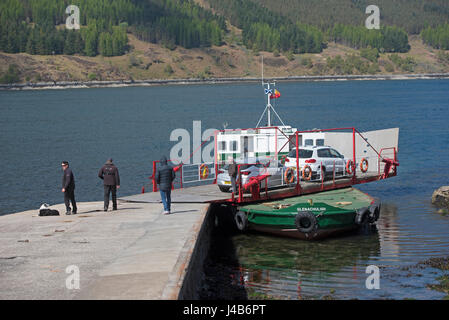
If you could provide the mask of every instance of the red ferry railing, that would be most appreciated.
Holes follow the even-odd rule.
[[[295,166],[289,166],[296,169],[295,172],[296,177],[293,184],[289,184],[282,181],[278,187],[285,188],[285,193],[282,189],[276,196],[269,195],[268,190],[268,181],[271,176],[261,176],[255,177],[249,185],[242,185],[241,168],[244,165],[250,165],[255,163],[238,163],[238,194],[233,192],[229,201],[239,203],[257,201],[266,199],[281,198],[309,193],[322,191],[385,179],[397,175],[397,166],[399,166],[397,159],[397,151],[395,147],[387,147],[377,151],[363,135],[363,134],[353,127],[297,131],[289,136],[282,131],[279,127],[263,127],[265,128],[232,129],[218,130],[201,143],[190,155],[190,160],[196,152],[201,151],[201,146],[210,141],[210,137],[214,136],[215,150],[215,159],[214,163],[202,164],[186,164],[180,163],[175,167],[180,173],[179,178],[172,187],[176,185],[183,189],[190,181],[186,183],[183,172],[184,168],[193,168],[192,170],[199,170],[198,179],[193,181],[199,183],[209,183],[216,184],[220,168],[224,164],[226,160],[219,159],[217,147],[217,135],[222,132],[257,130],[259,132],[265,130],[275,129],[275,151],[273,155],[266,156],[274,162],[280,161],[279,153],[284,153],[289,151],[289,145],[294,143],[296,151],[296,162]],[[324,133],[326,132],[342,132],[351,133],[351,141],[348,141],[348,145],[352,143],[352,155],[348,158],[348,162],[353,161],[347,165],[349,174],[343,174],[345,178],[343,182],[336,175],[336,167],[334,159],[332,173],[332,183],[324,181],[326,172],[323,172],[323,164],[320,165],[320,179],[307,186],[306,191],[301,183],[302,172],[299,163],[299,149],[302,145],[299,144],[299,135],[305,133]],[[364,145],[366,142],[366,147],[373,151],[373,157],[365,157],[372,160],[376,157],[377,165],[376,175],[372,171],[370,175],[359,175],[359,165],[356,150],[356,141],[358,136],[363,140]],[[158,191],[155,176],[159,161],[153,161],[153,173],[151,177],[153,193]],[[200,168],[206,164],[211,175],[204,179],[201,178]],[[278,134],[282,134],[287,139],[280,149],[277,148],[278,138]],[[244,193],[250,189],[251,196],[244,196]],[[265,182],[265,190],[261,190],[260,185]],[[281,169],[283,178],[285,170]],[[382,164],[384,164],[384,173],[382,171]],[[172,161],[174,164],[178,161]],[[388,167],[388,172],[385,171]]]

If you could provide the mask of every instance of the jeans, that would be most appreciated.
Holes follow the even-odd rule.
[[[117,204],[116,189],[117,191],[116,185],[104,185],[104,208],[107,209],[109,205],[109,198],[111,193],[112,193],[112,197],[113,209],[117,209]]]
[[[160,193],[162,201],[164,207],[164,211],[166,211],[170,212],[171,210],[171,190],[166,191],[160,190]]]

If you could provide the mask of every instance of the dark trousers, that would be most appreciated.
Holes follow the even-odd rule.
[[[75,213],[77,212],[77,208],[75,199],[74,188],[69,188],[65,190],[64,195],[64,202],[66,207],[66,211],[69,212],[71,212],[70,203],[71,202],[73,208],[73,212]]]
[[[236,177],[231,176],[231,182],[232,188],[232,192],[234,192],[234,194],[238,194],[238,191],[236,181]]]
[[[117,204],[116,189],[117,191],[116,185],[104,185],[104,208],[107,209],[109,205],[109,199],[111,192],[112,194],[113,209],[117,209]]]
[[[161,199],[164,207],[164,211],[166,211],[170,212],[171,210],[171,189],[170,189],[166,191],[160,190]]]

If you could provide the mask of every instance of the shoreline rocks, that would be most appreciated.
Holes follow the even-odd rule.
[[[443,186],[436,190],[435,190],[432,196],[432,204],[436,206],[441,208],[445,208],[449,209],[449,186]]]
[[[142,86],[165,85],[170,85],[177,84],[181,85],[196,84],[236,83],[259,82],[263,79],[256,77],[228,77],[226,78],[196,78],[158,79],[136,80],[132,79],[126,80],[115,80],[101,81],[97,80],[91,81],[84,81],[80,80],[74,81],[57,81],[29,83],[0,84],[0,90],[28,90],[51,89],[91,88],[107,87]],[[449,73],[421,73],[417,74],[386,74],[364,75],[338,75],[294,76],[274,77],[269,79],[275,81],[331,81],[354,80],[405,80],[428,79],[449,79]]]

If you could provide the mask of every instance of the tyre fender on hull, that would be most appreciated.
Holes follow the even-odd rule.
[[[248,221],[247,217],[245,213],[241,211],[237,211],[234,217],[237,229],[242,232],[247,230],[248,225]]]
[[[295,218],[295,224],[298,230],[299,231],[306,234],[316,231],[318,225],[316,217],[314,214],[308,211],[299,211]]]
[[[355,219],[355,223],[360,226],[360,225],[364,224],[368,221],[370,212],[368,207],[364,207],[359,209],[358,208]]]
[[[375,222],[379,219],[380,213],[381,204],[380,200],[376,198],[369,208],[369,219],[370,223],[374,223]]]

